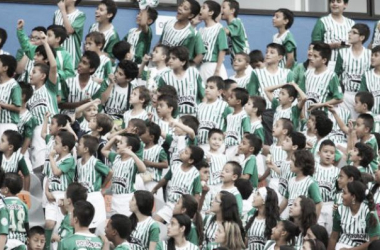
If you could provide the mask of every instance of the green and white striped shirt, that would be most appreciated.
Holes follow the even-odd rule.
[[[148,161],[157,163],[167,161],[167,155],[163,148],[159,145],[157,144],[150,148],[146,149],[144,149],[143,154],[143,159]],[[162,169],[155,168],[153,167],[147,166],[147,171],[152,174],[153,180],[154,181],[158,182],[161,180],[162,176]]]
[[[21,171],[24,176],[29,175],[29,171],[25,161],[24,159],[24,155],[22,154],[21,153],[21,148],[14,152],[8,160],[5,155],[3,155],[1,163],[1,167],[4,171],[6,173],[18,173],[21,169]]]
[[[146,87],[151,91],[156,91],[158,86],[159,81],[163,74],[171,70],[170,69],[169,67],[165,67],[161,69],[157,69],[156,67],[152,67],[150,68],[146,68],[146,71],[144,68],[144,71],[142,75],[142,80],[145,80],[146,82]]]
[[[63,240],[59,246],[59,250],[73,249],[100,250],[101,250],[103,246],[103,243],[101,239],[97,236],[93,234],[81,233],[78,232],[71,236]]]
[[[335,197],[336,189],[336,182],[338,178],[340,171],[340,169],[334,166],[325,167],[321,166],[318,162],[315,165],[315,172],[313,176],[314,180],[318,183],[320,190],[323,202],[333,202]]]
[[[371,133],[370,139],[364,142],[366,144],[372,148],[374,152],[374,158],[370,164],[371,167],[374,174],[378,169],[379,155],[378,153],[379,147],[377,143],[376,137],[372,134]]]
[[[346,143],[347,143],[347,139],[345,134],[340,128],[335,118],[330,111],[329,113],[328,111],[328,118],[333,122],[333,126],[332,130],[328,136],[330,140],[332,140],[335,144]],[[337,113],[344,123],[344,124],[348,124],[348,122],[350,119],[350,112],[348,109],[342,108],[338,106],[334,108]]]
[[[226,155],[224,154],[214,154],[209,152],[205,154],[210,157],[210,163],[209,161],[210,171],[210,176],[208,180],[208,185],[217,185],[222,183],[222,180],[220,179],[220,175],[222,171],[224,166],[228,160]]]
[[[112,50],[115,44],[120,41],[119,35],[118,34],[113,25],[111,23],[111,27],[107,30],[101,33],[103,33],[105,37],[105,43],[103,49],[103,51],[107,53],[112,59],[113,57]],[[100,32],[99,27],[99,23],[95,23],[90,27],[89,32],[97,31]]]
[[[288,205],[289,207],[293,205],[295,199],[300,196],[303,195],[307,197],[312,199],[316,204],[320,203],[322,200],[320,190],[317,183],[314,180],[311,176],[307,176],[303,179],[298,181],[295,179],[298,177],[293,177],[289,180],[288,185],[288,190],[285,196],[288,200]]]
[[[233,58],[235,54],[242,52],[249,54],[250,52],[250,47],[248,42],[248,38],[243,23],[240,18],[234,18],[228,25],[226,28],[229,30],[228,41],[230,53],[232,58]]]
[[[126,194],[133,193],[135,190],[134,186],[135,182],[135,179],[137,171],[137,167],[132,157],[124,161],[121,160],[121,156],[114,152],[110,152],[108,158],[112,164],[113,175],[112,180],[112,186],[111,186],[113,194]]]
[[[235,114],[232,113],[227,116],[227,126],[225,136],[225,141],[226,147],[234,146],[239,145],[244,135],[244,133],[249,133],[251,132],[251,128],[250,119],[244,109],[239,113]]]
[[[82,164],[82,158],[78,159],[77,164],[77,168],[78,182],[82,184],[83,186],[87,188],[88,192],[88,193],[100,191],[102,184],[102,178],[107,176],[109,172],[110,171],[108,167],[95,157],[91,156],[89,160],[84,164]]]
[[[21,106],[21,89],[18,83],[15,79],[11,78],[8,82],[0,83],[0,103],[2,103],[19,107]],[[0,111],[0,123],[12,123],[17,124],[19,121],[19,114],[18,112],[10,111],[11,110],[5,108],[1,108]]]
[[[215,238],[218,227],[218,223],[216,220],[216,216],[214,215],[209,215],[203,220],[205,221],[204,226],[204,241],[201,248],[203,250],[211,250],[218,247],[218,245],[219,244],[215,243]]]
[[[164,25],[161,37],[160,38],[160,42],[164,45],[166,45],[170,47],[179,46],[184,46],[188,48],[189,48],[190,53],[192,51],[189,47],[195,46],[194,45],[194,44],[191,46],[191,43],[196,43],[195,42],[195,31],[193,27],[192,27],[190,23],[184,28],[180,30],[179,30],[174,27],[177,21],[176,17],[171,20],[167,21]]]
[[[122,40],[126,41],[131,44],[131,50],[130,50],[133,54],[134,56],[133,61],[137,63],[137,64],[141,64],[143,58],[145,54],[149,54],[152,38],[152,32],[151,27],[148,27],[148,31],[146,33],[141,31],[137,28],[133,28],[129,30],[128,34]]]
[[[286,53],[292,53],[293,51],[294,55],[294,62],[292,66],[292,68],[296,65],[297,57],[297,45],[294,38],[292,33],[288,30],[285,30],[287,31],[280,36],[279,37],[279,33],[275,34],[273,37],[273,43],[276,43],[284,46]],[[284,68],[285,68],[287,59],[287,54],[286,54],[280,62],[279,67]]]
[[[44,165],[43,174],[47,177],[51,176],[50,175],[50,161],[49,156],[50,152],[54,149],[55,143],[55,141],[54,136],[50,135],[47,135],[45,139],[46,146],[45,157],[45,161]]]
[[[130,120],[135,119],[140,119],[145,121],[148,120],[148,114],[146,110],[141,110],[143,111],[138,114],[132,114],[133,110],[129,110],[125,112],[123,116],[123,120],[126,128],[128,125]]]
[[[295,173],[291,172],[290,167],[291,161],[283,160],[281,163],[280,170],[279,185],[278,192],[283,196],[285,196],[288,189],[288,183],[290,179],[291,178],[295,176]]]
[[[265,140],[264,128],[263,128],[261,120],[257,120],[259,121],[251,122],[251,133],[256,135],[257,136],[262,140],[262,144],[263,142],[264,144]]]
[[[206,52],[203,58],[203,62],[217,62],[219,52],[228,49],[227,41],[227,37],[225,31],[223,27],[220,23],[217,23],[210,27],[203,27],[199,29],[199,34],[201,35],[206,51]]]
[[[176,249],[181,250],[199,250],[199,247],[188,241],[187,241],[185,246],[181,247],[175,247]],[[159,242],[156,247],[156,250],[167,250],[168,248],[168,246],[167,241],[161,241],[163,242]]]
[[[380,75],[375,73],[375,69],[371,69],[367,71],[363,74],[363,75],[361,83],[360,91],[366,91],[371,92],[374,97],[374,104],[372,110],[373,114],[378,115],[380,114]]]
[[[282,146],[277,146],[274,142],[270,147],[270,153],[272,157],[271,161],[272,159],[273,164],[280,168],[281,168],[282,164],[282,162],[286,160],[287,156],[287,154],[282,148]],[[280,175],[273,170],[271,168],[270,173],[271,178],[280,178]]]
[[[93,77],[99,78],[104,80],[108,80],[108,75],[112,73],[112,63],[110,59],[105,55],[103,54],[99,56],[100,60],[100,64],[92,76]]]
[[[236,75],[231,76],[230,79],[235,81],[237,83],[238,87],[247,89],[247,85],[248,85],[251,79],[251,74],[246,74],[242,77],[237,78]]]
[[[273,124],[275,124],[279,119],[284,118],[291,120],[293,124],[294,128],[294,130],[298,131],[299,127],[299,120],[301,112],[301,109],[299,109],[298,105],[294,105],[289,107],[285,109],[282,107],[278,99],[274,98],[272,101],[272,107],[275,111],[273,118]]]
[[[141,222],[138,222],[135,229],[132,231],[131,236],[130,246],[132,250],[148,250],[150,242],[158,242],[159,240],[160,228],[158,224],[152,217],[148,217],[148,218]]]
[[[70,154],[69,154],[59,160],[57,160],[58,156],[57,154],[56,161],[56,165],[62,172],[63,173],[59,176],[54,176],[54,175],[51,169],[49,172],[48,181],[49,186],[49,190],[50,192],[57,191],[66,191],[67,188],[69,184],[70,184],[74,181],[75,173],[75,167],[76,169],[75,161],[72,155]]]
[[[18,197],[5,197],[4,200],[9,213],[9,232],[7,236],[8,241],[9,240],[18,240],[24,243],[26,243],[27,237],[27,233],[25,228],[25,224],[30,222],[29,221],[28,208],[25,203],[21,201]]]
[[[250,228],[248,229],[247,234],[247,238],[248,242],[247,244],[248,248],[246,249],[251,250],[263,250],[267,239],[264,235],[265,230],[266,226],[266,222],[265,219],[261,219],[255,218]]]
[[[112,90],[109,98],[105,104],[104,107],[104,112],[109,115],[114,119],[122,119],[125,112],[130,109],[129,100],[131,94],[134,87],[130,82],[128,86],[123,88],[116,84],[115,84],[113,89]]]
[[[33,132],[37,124],[37,121],[35,117],[33,117],[31,113],[27,110],[26,109],[24,113],[20,113],[19,117],[20,119],[17,125],[18,131],[23,137],[25,140],[25,138],[29,138],[31,139],[33,135]]]

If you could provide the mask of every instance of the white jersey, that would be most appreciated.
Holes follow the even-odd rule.
[[[225,143],[227,147],[232,146],[239,145],[242,139],[245,132],[250,132],[250,119],[245,110],[243,109],[240,113],[236,114],[229,114],[227,117],[227,126],[225,136]]]
[[[266,226],[266,220],[264,219],[259,219],[256,217],[247,232],[247,238],[248,242],[247,244],[248,248],[246,249],[251,250],[263,250],[267,239],[264,235]]]
[[[223,42],[218,39],[219,37],[219,33],[223,30],[223,26],[219,23],[217,23],[210,27],[203,27],[199,29],[199,34],[201,35],[206,51],[206,52],[203,58],[203,62],[212,62],[216,61],[213,59],[215,59],[213,55],[215,50],[218,50],[217,46],[218,42]]]
[[[282,164],[283,160],[284,162],[287,157],[287,153],[282,149],[282,146],[277,146],[276,144],[272,144],[270,147],[270,153],[272,157],[271,161],[278,167],[280,168]],[[271,178],[278,178],[281,176],[273,170],[271,168],[270,172]]]
[[[177,29],[176,30],[174,26],[177,21],[176,17],[171,20],[167,21],[164,25],[163,31],[160,40],[163,45],[166,45],[171,47],[184,45],[184,43],[189,37],[194,36],[195,32],[190,23],[184,28],[180,30]]]
[[[208,181],[208,185],[215,185],[222,184],[222,180],[220,179],[220,175],[224,166],[227,162],[228,160],[226,155],[224,154],[214,154],[209,152],[205,154],[207,155],[206,156],[210,158],[209,164],[210,168],[210,176]]]
[[[331,140],[336,144],[342,144],[340,143],[346,144],[347,142],[347,138],[345,134],[340,128],[335,118],[331,112],[328,112],[328,118],[333,122],[333,126],[332,130],[328,136],[330,140]],[[338,106],[334,108],[338,115],[342,120],[344,124],[348,124],[348,123],[350,119],[350,111],[347,109]]]
[[[363,78],[361,90],[371,92],[374,97],[374,105],[371,111],[376,115],[380,115],[380,75],[375,73],[375,69],[371,69],[364,73]]]
[[[100,58],[100,63],[98,67],[92,76],[93,77],[99,78],[104,80],[108,78],[108,75],[106,75],[107,73],[109,74],[113,72],[108,72],[106,71],[108,63],[110,68],[111,67],[112,69],[112,63],[110,59],[106,55],[102,54],[98,57]]]
[[[132,231],[131,235],[130,246],[132,250],[145,250],[149,249],[149,245],[152,240],[151,238],[158,237],[160,232],[160,229],[158,223],[151,217],[149,217],[143,221],[139,222],[137,222],[136,228]]]
[[[239,78],[235,75],[231,76],[230,79],[235,81],[237,83],[238,87],[247,89],[247,86],[251,79],[251,74],[246,74],[242,77],[239,77]]]
[[[124,113],[123,118],[125,126],[126,127],[128,127],[128,124],[130,120],[135,119],[140,119],[145,121],[148,120],[148,114],[146,110],[144,108],[140,113],[136,114],[133,114],[133,110],[129,110]]]
[[[146,87],[151,91],[156,91],[158,87],[158,82],[162,75],[169,71],[170,71],[170,69],[169,67],[165,67],[161,69],[157,69],[156,67],[150,67],[152,68],[148,68],[146,72]]]
[[[334,166],[325,167],[321,166],[318,162],[315,165],[315,172],[313,176],[314,179],[318,184],[320,188],[323,202],[333,202],[335,197],[334,198],[336,191],[336,181],[337,181],[340,170],[339,168]]]

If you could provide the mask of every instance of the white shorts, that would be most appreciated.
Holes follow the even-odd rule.
[[[12,123],[0,123],[0,138],[4,132],[4,131],[9,130],[19,131],[18,130],[17,125]]]
[[[167,202],[164,207],[160,209],[157,213],[157,215],[161,217],[166,223],[169,223],[173,215],[173,211],[175,204],[170,202]]]
[[[333,208],[334,202],[324,202],[322,206],[321,212],[318,220],[318,224],[326,228],[327,231],[329,235],[330,235],[332,231],[333,221]]]
[[[65,192],[61,191],[54,191],[52,192],[51,192],[55,199],[55,202],[49,202],[46,204],[45,211],[45,219],[48,220],[56,221],[56,225],[60,225],[63,218],[64,217],[58,205],[59,200],[64,199]]]
[[[94,217],[89,227],[90,228],[96,228],[100,226],[98,225],[105,224],[106,216],[106,211],[104,198],[100,191],[97,192],[94,192],[88,193],[87,197],[87,201],[91,203],[94,207],[95,208],[95,212]]]
[[[131,193],[127,194],[114,194],[112,195],[111,212],[112,215],[117,214],[122,214],[128,216],[130,216],[132,213],[129,208],[129,204],[133,197],[134,193]]]
[[[208,78],[214,75],[217,64],[216,62],[203,62],[200,68],[200,74],[203,82],[206,83]],[[227,72],[225,67],[224,64],[222,64],[220,70],[220,77],[224,79],[223,80],[228,78]]]
[[[344,108],[350,111],[351,117],[352,120],[356,120],[359,114],[354,110],[355,102],[355,95],[358,93],[354,92],[345,92],[343,96],[343,101],[340,105],[341,108]]]
[[[33,132],[33,136],[31,144],[31,151],[30,153],[31,157],[30,157],[33,169],[34,169],[41,166],[45,163],[46,144],[45,140],[41,137],[42,124],[37,126],[36,127]]]

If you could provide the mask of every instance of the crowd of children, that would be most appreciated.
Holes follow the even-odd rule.
[[[178,7],[176,18],[166,21],[158,44],[151,46],[153,33],[151,27],[157,18],[157,0],[141,1],[136,23],[121,40],[112,22],[117,13],[117,4],[112,0],[101,0],[95,12],[95,21],[87,35],[83,29],[87,16],[77,8],[81,0],[61,0],[50,27],[34,27],[29,37],[25,32],[23,19],[17,22],[17,36],[20,46],[16,58],[0,50],[0,192],[0,249],[49,249],[192,250],[232,249],[269,250],[293,249],[298,250],[380,249],[380,150],[380,21],[376,24],[369,50],[362,45],[371,37],[368,25],[356,22],[343,15],[349,0],[329,0],[330,14],[317,20],[305,62],[297,62],[297,43],[290,30],[294,22],[294,15],[290,10],[282,8],[274,12],[273,25],[277,31],[266,47],[265,56],[258,50],[251,51],[243,22],[239,17],[239,4],[238,0],[210,1],[184,0]],[[40,194],[45,218],[37,225],[29,226],[33,211],[20,199],[36,194],[30,186],[37,175],[44,192]],[[227,77],[225,54],[230,54],[234,75]],[[0,49],[6,41],[6,31],[0,28]],[[203,21],[205,26],[197,30],[196,26]]]

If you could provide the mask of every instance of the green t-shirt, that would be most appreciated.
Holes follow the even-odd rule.
[[[10,218],[9,216],[9,212],[6,206],[4,199],[1,198],[0,201],[0,235],[8,235],[10,227],[9,222]]]
[[[70,184],[74,181],[75,173],[75,161],[72,155],[68,153],[68,155],[59,160],[56,159],[56,165],[62,172],[63,173],[59,176],[54,176],[54,175],[51,169],[48,178],[49,186],[49,190],[50,192],[55,191],[66,191],[67,188],[69,184]]]
[[[250,175],[250,179],[249,179],[255,189],[256,188],[258,187],[258,173],[256,161],[256,156],[254,155],[250,155],[249,157],[245,159],[242,165],[243,165],[243,174],[248,174]]]
[[[121,160],[121,156],[113,152],[109,152],[108,159],[112,164],[113,175],[112,180],[112,194],[127,194],[135,192],[134,184],[137,171],[137,167],[132,157],[124,161]]]
[[[77,233],[75,233],[75,234],[63,240],[59,246],[59,250],[79,250],[83,249],[90,250],[101,250],[103,246],[103,243],[101,239],[97,236],[93,234]]]
[[[291,120],[293,124],[294,128],[294,130],[298,131],[299,127],[299,120],[301,112],[301,109],[299,109],[298,105],[294,105],[288,108],[284,109],[277,98],[273,98],[272,101],[272,109],[276,111],[275,112],[273,118],[273,124],[274,124],[281,118],[285,118]]]
[[[291,68],[293,68],[296,66],[297,56],[297,45],[293,35],[289,30],[286,30],[285,34],[284,32],[280,37],[278,33],[274,35],[273,40],[273,42],[284,46],[286,53],[286,54],[280,62],[279,66],[283,68],[286,66],[287,54],[292,53],[294,54],[294,62]]]
[[[130,247],[134,250],[138,250],[149,249],[149,246],[151,242],[159,242],[160,228],[158,224],[152,217],[148,217],[148,218],[141,222],[138,222],[135,229],[132,231],[131,236]]]
[[[196,227],[192,221],[191,226],[191,228],[189,233],[186,237],[186,240],[198,246],[199,244],[199,238]]]
[[[64,217],[64,218],[61,223],[58,230],[58,235],[60,236],[61,240],[61,242],[65,239],[73,235],[74,233],[74,229],[71,225],[70,219],[70,215],[67,213]]]
[[[243,23],[240,19],[241,18],[235,18],[228,24],[227,28],[229,31],[229,36],[228,34],[229,42],[229,48],[231,56],[234,57],[235,54],[243,52],[247,54],[249,54],[250,50],[247,36]]]
[[[151,27],[148,27],[148,31],[146,32],[141,31],[143,30],[138,30],[138,28],[134,28],[130,29],[128,33],[122,40],[126,41],[131,44],[131,51],[133,55],[134,53],[134,57],[133,61],[138,64],[141,64],[143,58],[145,54],[149,54],[152,38],[152,32]]]
[[[194,57],[201,54],[205,54],[206,52],[206,51],[202,38],[200,34],[197,30],[195,30],[194,47],[193,51],[189,51],[189,58],[194,59]]]
[[[219,53],[221,51],[227,50],[228,49],[226,33],[223,27],[220,23],[217,23],[210,27],[205,27],[200,29],[199,32],[202,38],[204,45],[205,45],[206,53],[203,58],[203,62],[217,62]]]
[[[27,238],[27,234],[26,229],[29,223],[28,209],[27,205],[23,202],[17,197],[6,197],[4,199],[9,215],[9,230],[8,239],[12,239],[22,241],[20,242],[26,243]]]
[[[15,79],[12,78],[8,81],[0,84],[0,102],[5,104],[12,105],[19,107],[21,106],[21,89],[19,85]],[[11,111],[5,108],[1,108],[0,117],[0,123],[12,123],[17,124],[19,121],[19,113],[17,112]]]
[[[110,169],[94,156],[91,156],[89,160],[84,164],[82,164],[82,158],[80,158],[77,162],[77,170],[76,168],[78,181],[81,184],[88,189],[88,193],[100,191],[102,184],[102,179],[107,176],[110,170]]]

